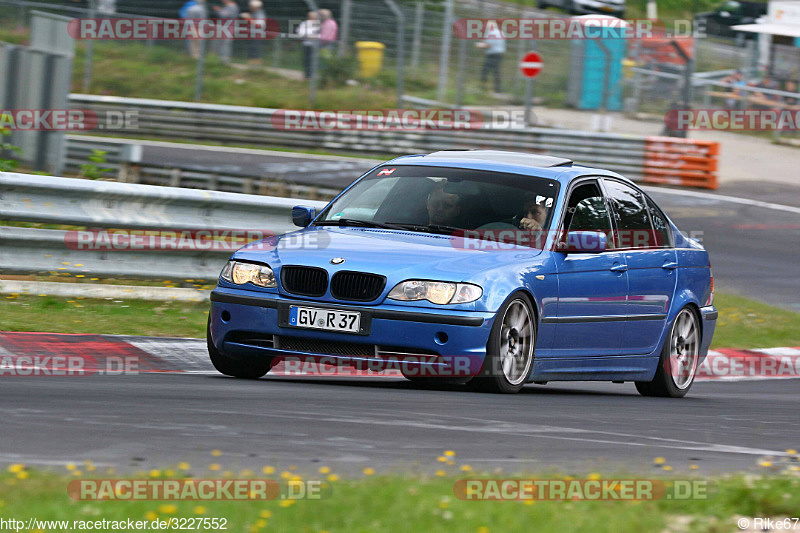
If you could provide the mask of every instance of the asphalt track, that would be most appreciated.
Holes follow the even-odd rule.
[[[794,310],[800,310],[800,279],[797,266],[800,262],[800,187],[759,182],[738,182],[721,188],[714,193],[674,190],[651,187],[646,189],[683,232],[698,237],[709,252],[717,290],[739,294]]]
[[[57,465],[86,459],[128,472],[189,461],[198,474],[214,461],[226,469],[297,466],[299,472],[314,472],[323,464],[343,473],[357,473],[365,466],[385,470],[417,470],[430,473],[441,466],[435,459],[444,449],[456,449],[458,462],[480,469],[514,472],[551,470],[653,472],[653,457],[665,457],[676,473],[688,472],[692,463],[705,473],[760,469],[756,463],[766,455],[783,461],[786,448],[800,448],[800,389],[797,379],[697,384],[683,400],[640,398],[631,384],[556,384],[526,387],[519,395],[503,396],[431,389],[400,380],[380,379],[266,378],[252,383],[215,375],[183,374],[142,374],[126,376],[56,377],[0,377],[3,424],[0,434],[0,462],[23,462],[30,465]],[[737,198],[652,189],[653,196],[685,232],[700,232],[711,255],[717,287],[792,308],[800,308],[797,268],[800,258],[800,211],[758,202],[798,206],[797,188],[779,190],[759,182],[720,189],[719,194],[736,194]],[[209,455],[215,448],[223,451],[221,458]]]
[[[689,396],[681,400],[640,398],[631,384],[557,384],[527,387],[514,396],[427,389],[401,379],[314,379],[266,378],[256,381],[242,381],[222,376],[181,374],[142,374],[129,376],[2,378],[3,429],[0,435],[0,461],[52,466],[88,460],[126,472],[190,462],[194,474],[208,474],[208,464],[217,462],[225,470],[297,467],[297,471],[312,474],[323,464],[342,474],[356,474],[367,465],[382,471],[414,471],[430,473],[443,466],[435,460],[446,449],[456,450],[458,462],[480,470],[511,472],[575,471],[654,472],[653,458],[664,457],[677,474],[691,472],[690,465],[697,464],[701,474],[755,469],[763,456],[773,456],[776,463],[782,460],[784,449],[800,447],[800,420],[797,416],[800,394],[797,380],[695,384]],[[224,455],[211,457],[216,448]]]

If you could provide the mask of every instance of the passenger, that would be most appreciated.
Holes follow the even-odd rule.
[[[519,225],[520,229],[535,230],[542,230],[547,218],[549,210],[548,208],[541,204],[537,204],[535,200],[530,200],[525,206],[523,213],[524,213]]]

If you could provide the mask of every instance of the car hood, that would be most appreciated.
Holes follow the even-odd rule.
[[[443,235],[371,228],[347,227],[311,227],[303,230],[249,244],[235,253],[233,258],[270,264],[273,270],[285,265],[301,265],[321,267],[332,273],[339,270],[350,270],[375,273],[387,276],[389,284],[412,278],[452,281],[474,281],[478,274],[512,265],[522,265],[543,253],[538,249],[474,239],[465,239]],[[344,259],[339,265],[330,263],[335,258]]]

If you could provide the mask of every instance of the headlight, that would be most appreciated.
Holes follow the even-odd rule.
[[[273,270],[268,266],[234,261],[229,261],[221,273],[221,278],[229,282],[240,285],[248,283],[252,283],[258,286],[268,288],[275,288],[277,285]]]
[[[387,298],[402,301],[412,301],[427,300],[433,303],[443,305],[447,304],[466,303],[474,301],[482,296],[482,288],[476,285],[469,284],[419,280],[410,280],[399,283],[391,290]]]

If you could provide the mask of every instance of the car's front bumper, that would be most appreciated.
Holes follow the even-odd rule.
[[[397,368],[388,363],[404,362],[403,369],[417,370],[423,368],[444,376],[462,377],[476,373],[482,365],[494,315],[486,312],[460,312],[386,304],[375,306],[359,306],[283,298],[278,295],[256,294],[252,291],[217,287],[211,294],[210,331],[213,344],[220,351],[233,357],[270,357],[311,359],[335,365],[367,366],[372,369]],[[361,335],[300,328],[289,326],[281,319],[290,304],[327,309],[334,308],[360,312],[369,325],[369,331]]]

